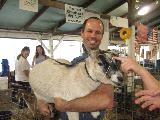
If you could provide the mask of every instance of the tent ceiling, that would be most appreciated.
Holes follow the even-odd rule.
[[[97,13],[107,18],[109,16],[119,16],[124,17],[131,16],[130,13],[128,15],[128,6],[135,0],[39,0],[39,5],[38,12],[32,12],[19,9],[19,0],[0,0],[0,30],[8,30],[25,31],[36,32],[47,33],[51,33],[55,34],[60,33],[67,33],[76,34],[72,31],[79,31],[81,24],[76,24],[66,23],[65,20],[65,15],[64,6],[66,3],[68,4],[86,8],[86,10],[95,13]],[[142,17],[136,17],[136,21],[137,20],[151,27],[160,25],[160,7],[158,7],[157,7],[148,14]],[[138,1],[143,1],[142,4],[148,3],[152,3],[156,1],[157,0],[140,0]],[[160,2],[158,5],[159,6]]]

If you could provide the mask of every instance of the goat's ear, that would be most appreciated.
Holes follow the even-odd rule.
[[[115,63],[118,69],[120,69],[121,65],[121,61],[117,60],[115,60]]]

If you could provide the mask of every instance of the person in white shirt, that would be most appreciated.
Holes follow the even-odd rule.
[[[29,63],[27,60],[28,55],[29,57],[30,51],[29,47],[25,46],[21,51],[21,52],[17,57],[17,59],[15,65],[15,81],[19,84],[27,88],[30,86],[29,83],[28,79],[29,79],[30,64]]]
[[[15,65],[15,81],[18,85],[19,87],[14,90],[16,96],[16,94],[19,90],[17,89],[22,89],[28,92],[31,92],[31,88],[29,83],[29,79],[30,65],[28,61],[27,60],[28,55],[29,57],[30,51],[29,47],[25,46],[21,51],[21,52],[17,57],[17,59]],[[22,109],[26,107],[27,107],[27,105],[24,100],[20,98],[19,105],[20,108]],[[14,95],[13,96],[14,98]]]

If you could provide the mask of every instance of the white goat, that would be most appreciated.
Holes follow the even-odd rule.
[[[107,78],[107,77],[101,66],[98,64],[99,62],[97,55],[97,51],[92,51],[89,57],[84,61],[71,67],[66,67],[65,65],[61,65],[60,63],[71,64],[65,60],[59,60],[49,59],[37,65],[32,69],[30,73],[29,80],[31,86],[34,92],[38,99],[42,99],[46,101],[46,102],[53,103],[55,97],[60,97],[68,101],[84,96],[88,94],[92,91],[96,89],[100,84],[100,83],[111,84],[113,85],[113,82]],[[67,113],[69,120],[78,120],[78,113],[76,112],[67,112]],[[93,117],[97,117],[98,114],[96,112],[92,112]]]

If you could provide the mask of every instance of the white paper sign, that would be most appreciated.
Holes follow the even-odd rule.
[[[84,21],[84,9],[81,7],[73,6],[66,4],[65,3],[65,8],[66,22],[73,23],[82,24]]]
[[[19,0],[19,7],[20,9],[34,12],[38,12],[38,0]]]
[[[110,21],[110,22],[113,26],[120,27],[128,28],[128,19],[114,16],[111,16]]]

